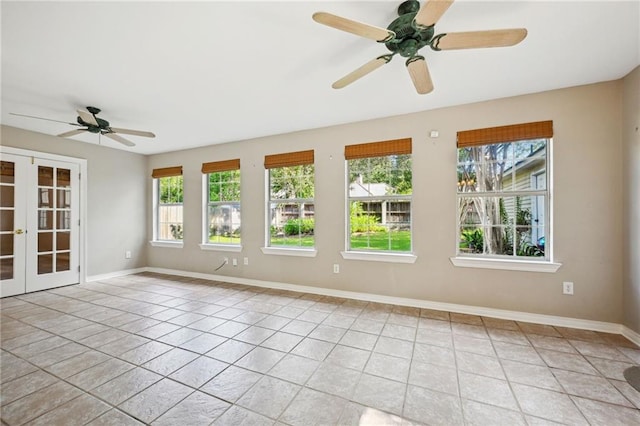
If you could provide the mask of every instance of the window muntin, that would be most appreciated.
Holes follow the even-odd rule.
[[[162,177],[154,179],[155,188],[157,196],[156,215],[156,225],[155,240],[164,241],[183,241],[183,175]]]
[[[511,142],[466,146],[458,149],[457,182],[458,216],[458,238],[457,255],[516,259],[549,260],[549,206],[548,175],[549,139],[539,138]]]
[[[412,186],[411,154],[404,154],[347,159],[348,186],[348,236],[347,251],[396,252],[408,253],[412,251],[411,212]]]
[[[239,245],[241,242],[241,215],[240,192],[240,169],[213,172],[205,174],[207,185],[206,222],[205,239],[204,244],[226,244]]]
[[[314,164],[299,165],[269,168],[267,172],[269,184],[268,217],[269,229],[267,247],[288,247],[311,248],[315,246],[314,194],[315,188],[314,180],[315,176]]]

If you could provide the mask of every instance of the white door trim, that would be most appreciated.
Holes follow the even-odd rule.
[[[80,180],[79,185],[80,189],[79,218],[80,216],[79,237],[79,250],[80,272],[80,284],[86,283],[87,271],[87,255],[86,251],[87,243],[87,234],[86,230],[87,222],[87,160],[85,159],[54,154],[17,148],[4,146],[0,146],[0,154],[4,153],[27,157],[34,157],[49,160],[60,161],[78,164],[80,171]]]

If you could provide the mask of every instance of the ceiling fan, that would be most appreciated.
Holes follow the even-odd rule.
[[[82,133],[87,132],[103,135],[127,146],[134,146],[136,144],[118,134],[132,135],[145,137],[154,138],[155,134],[151,132],[111,127],[109,122],[96,116],[102,111],[98,108],[89,106],[84,110],[77,109],[78,116],[77,123],[63,121],[14,113],[9,113],[13,115],[63,123],[83,128],[73,130],[56,135],[62,137],[71,137]]]
[[[406,58],[406,66],[418,94],[425,94],[433,91],[433,85],[424,56],[417,54],[425,45],[436,51],[447,50],[513,46],[521,41],[527,36],[527,29],[521,28],[435,34],[434,26],[455,0],[427,0],[421,8],[418,0],[407,0],[400,4],[397,11],[399,16],[385,28],[378,27],[355,21],[325,12],[315,12],[312,17],[318,23],[383,43],[391,53],[382,55],[368,62],[332,84],[333,89],[343,88],[387,63],[397,54]]]

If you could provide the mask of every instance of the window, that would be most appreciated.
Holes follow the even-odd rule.
[[[311,248],[315,247],[314,194],[314,150],[265,156],[265,168],[267,169],[269,194],[267,210],[269,231],[267,235],[267,247]]]
[[[239,245],[241,241],[240,170],[240,159],[206,163],[202,164],[202,171],[205,182],[205,222],[203,244]]]
[[[500,259],[550,261],[550,214],[549,171],[550,143],[553,132],[551,121],[546,121],[493,128],[458,132],[457,190],[458,210],[457,214],[458,232],[457,256],[484,257]]]
[[[411,212],[412,188],[411,139],[396,140],[345,146],[345,157],[347,161],[348,187],[348,251],[358,251],[408,253],[412,252]]]
[[[155,222],[154,237],[154,241],[171,241],[182,242],[183,238],[183,185],[182,166],[173,167],[158,169],[154,169],[152,175],[154,179]]]

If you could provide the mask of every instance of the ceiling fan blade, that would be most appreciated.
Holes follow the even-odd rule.
[[[126,129],[110,127],[111,130],[115,133],[132,135],[144,137],[154,138],[155,134],[151,132],[145,131],[134,130],[130,129]]]
[[[56,135],[59,137],[69,137],[77,135],[83,133],[87,131],[87,129],[75,129],[77,130],[73,130]]]
[[[393,55],[384,55],[368,62],[362,66],[358,68],[332,84],[332,88],[339,89],[344,87],[363,77],[368,74],[377,69],[391,60]]]
[[[435,50],[444,50],[467,49],[479,48],[502,47],[512,46],[521,42],[527,35],[527,30],[522,27],[517,29],[508,29],[449,33],[435,36],[430,46]]]
[[[85,123],[90,124],[95,126],[99,126],[99,125],[94,115],[87,111],[81,110],[77,110],[77,112],[80,117]]]
[[[19,116],[24,117],[37,119],[55,122],[67,124],[77,126],[81,126],[80,124],[76,123],[72,123],[64,121],[51,119],[34,116],[27,115],[15,113],[8,113],[11,115]]]
[[[123,144],[127,146],[135,146],[135,143],[132,142],[114,133],[106,132],[101,134],[111,139]]]
[[[325,12],[317,12],[312,15],[312,17],[315,21],[321,24],[340,30],[344,31],[380,42],[386,42],[395,38],[395,33],[387,29],[366,24],[355,21]]]
[[[434,25],[448,9],[450,7],[454,0],[427,0],[422,6],[416,15],[414,19],[415,24],[419,27],[429,27]]]
[[[429,71],[424,57],[420,56],[415,56],[408,59],[406,65],[414,85],[419,94],[427,94],[433,90],[433,85]]]

